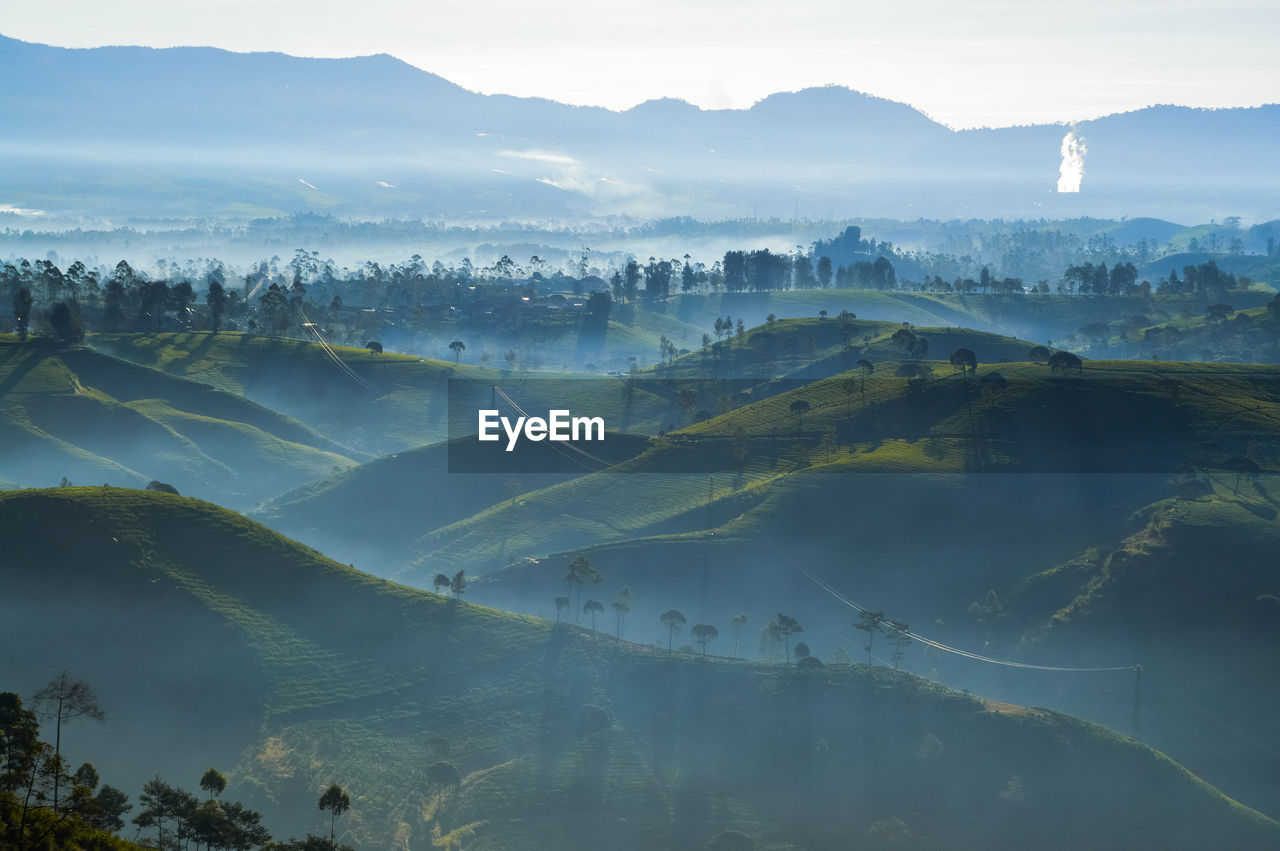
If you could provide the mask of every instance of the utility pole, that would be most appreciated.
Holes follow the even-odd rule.
[[[1142,737],[1141,726],[1141,711],[1142,681],[1143,667],[1137,664],[1134,668],[1135,677],[1134,688],[1132,723],[1132,738],[1140,742]]]

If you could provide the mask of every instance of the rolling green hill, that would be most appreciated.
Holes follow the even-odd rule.
[[[306,341],[229,332],[218,333],[185,333],[92,335],[89,345],[125,360],[236,393],[313,425],[318,431],[355,450],[382,455],[439,441],[447,436],[447,383],[450,378],[497,380],[503,376],[498,370],[389,353],[379,354],[344,346],[325,347]]]
[[[1167,477],[1179,465],[1200,455],[1207,440],[1241,453],[1250,440],[1272,440],[1280,415],[1280,370],[1270,367],[1241,369],[1230,365],[1092,362],[1079,374],[1059,374],[1040,364],[1000,364],[982,367],[968,379],[941,363],[928,364],[936,377],[928,382],[899,377],[890,362],[866,376],[859,372],[811,382],[677,431],[626,465],[526,494],[516,504],[497,504],[472,517],[430,531],[415,543],[416,556],[400,577],[416,584],[446,565],[461,565],[480,573],[522,558],[659,534],[690,533],[735,523],[739,536],[765,530],[809,529],[817,534],[840,506],[892,505],[877,499],[860,474],[1118,473],[1133,477],[1133,486],[1101,497],[1109,513],[1124,516],[1154,498],[1151,479]],[[984,378],[998,372],[1004,381],[999,388],[980,393]],[[810,494],[802,509],[788,506],[786,494]],[[809,406],[803,417],[791,411],[797,401]],[[733,461],[735,443],[744,451],[742,464]],[[684,471],[720,469],[716,477]]]
[[[234,507],[250,507],[265,497],[354,465],[350,451],[325,438],[298,421],[227,392],[160,373],[86,349],[60,349],[18,344],[13,338],[0,340],[0,478],[21,486],[53,485],[60,476],[75,482],[101,482],[140,487],[154,479]]]
[[[572,382],[589,377],[578,373],[509,371],[340,346],[325,347],[313,342],[236,333],[187,333],[92,335],[89,344],[116,357],[173,375],[194,379],[250,399],[313,425],[315,430],[355,452],[381,456],[444,441],[449,437],[449,381],[468,381],[467,393],[478,393],[487,399],[489,384],[499,383],[532,412],[566,404],[579,392]],[[610,428],[631,433],[652,433],[664,427],[680,410],[670,393],[629,393],[619,379],[594,376],[589,395],[596,407],[590,414],[605,416]]]
[[[551,451],[547,444],[537,444],[532,452],[523,452],[505,474],[450,472],[450,461],[464,461],[479,445],[472,439],[460,439],[378,458],[295,489],[270,500],[251,514],[254,519],[299,540],[304,540],[341,561],[358,564],[376,574],[390,574],[425,531],[459,521],[501,502],[517,502],[524,494],[584,475],[583,469]],[[593,446],[593,455],[618,463],[646,449],[646,437],[612,434],[602,446]]]
[[[675,379],[707,379],[729,377],[740,379],[817,379],[848,371],[862,358],[874,362],[901,359],[904,351],[890,340],[893,334],[904,327],[904,323],[835,318],[779,319],[749,330],[740,337],[732,335],[723,341],[682,356],[669,365],[649,369],[652,374]],[[931,358],[945,360],[954,351],[963,347],[973,351],[981,363],[1025,360],[1034,343],[965,328],[912,326],[911,332],[927,340]]]
[[[1091,345],[1090,352],[1102,357],[1156,357],[1169,360],[1189,359],[1241,363],[1280,363],[1280,324],[1272,310],[1266,306],[1235,310],[1230,310],[1211,319],[1203,312],[1153,324],[1146,315],[1134,316],[1109,326],[1110,338],[1105,340],[1080,340]],[[1280,306],[1280,302],[1272,301],[1271,305]]]
[[[1069,646],[1078,659],[1129,658],[1144,664],[1144,702],[1149,740],[1163,744],[1198,771],[1268,812],[1280,811],[1280,787],[1275,769],[1280,763],[1280,732],[1273,709],[1280,700],[1280,687],[1272,673],[1280,662],[1280,573],[1275,558],[1280,549],[1280,490],[1274,476],[1236,479],[1233,473],[1203,467],[1193,480],[1187,473],[1186,495],[1154,503],[1139,514],[1140,528],[1116,544],[1105,540],[1054,568],[1035,574],[1009,590],[995,623],[997,635],[1025,660],[1053,657]]]
[[[1189,467],[1231,497],[1238,458],[1254,455],[1263,470],[1274,469],[1280,406],[1280,373],[1273,367],[1090,361],[1081,373],[1056,373],[1040,363],[980,366],[969,386],[998,371],[1006,380],[999,392],[965,394],[966,379],[937,362],[930,382],[912,382],[882,364],[850,388],[838,377],[812,382],[671,434],[627,466],[533,492],[431,533],[415,544],[424,553],[397,576],[416,585],[450,564],[481,572],[475,598],[509,609],[551,615],[568,563],[581,553],[606,577],[590,594],[607,603],[626,584],[635,596],[628,637],[658,640],[657,615],[675,605],[703,622],[724,623],[740,611],[752,617],[745,654],[754,655],[755,635],[770,607],[811,612],[809,645],[822,654],[859,645],[846,610],[822,608],[823,594],[797,570],[803,564],[860,601],[910,623],[927,625],[931,636],[980,653],[993,640],[983,607],[993,591],[999,601],[1028,577],[1079,552],[1137,532],[1131,512],[1188,487]],[[1268,812],[1280,812],[1280,802],[1256,754],[1221,746],[1214,721],[1152,704],[1148,729],[1173,754],[1216,766],[1215,781]],[[1273,742],[1275,725],[1258,713],[1275,702],[1254,686],[1278,644],[1272,635],[1264,652],[1237,644],[1233,658],[1264,661],[1242,667],[1218,664],[1216,649],[1197,663],[1215,669],[1213,692],[1255,708],[1225,738]],[[1063,683],[999,681],[999,693],[1075,711],[1117,726],[1128,724],[1130,689],[1078,679]],[[1180,602],[1152,634],[1174,631],[1189,610],[1212,622],[1233,609],[1197,588],[1215,574],[1209,541],[1236,535],[1227,525],[1207,532],[1203,548],[1183,551],[1176,575],[1188,577],[1170,598]],[[1110,664],[1159,659],[1131,641],[1095,644],[1091,625],[1045,645],[1036,660],[1055,665]],[[1055,603],[1021,608],[1061,631],[1054,618],[1092,578],[1074,564],[1040,587],[1059,590]],[[996,683],[961,665],[916,656],[911,670],[938,669],[947,683]],[[1274,526],[1274,509],[1264,497],[1270,477],[1240,483],[1260,524]],[[1196,692],[1180,650],[1151,676]],[[1117,630],[1131,630],[1130,613],[1150,611],[1150,600],[1120,597],[1114,616]],[[1255,565],[1273,570],[1274,540],[1263,536],[1250,545]],[[1275,589],[1237,589],[1236,611]],[[680,473],[714,457],[721,459],[720,473]],[[748,450],[740,469],[733,469],[733,445],[740,438]],[[790,405],[802,399],[810,403],[802,428]],[[1016,644],[990,644],[995,656],[1015,655]],[[818,439],[824,431],[837,437],[829,454]],[[1222,648],[1222,637],[1206,637],[1199,647]],[[1231,718],[1215,700],[1206,711]]]
[[[780,318],[816,317],[824,309],[832,319],[845,309],[862,319],[900,323],[905,322],[924,327],[957,326],[1036,341],[1063,340],[1091,322],[1116,322],[1122,317],[1143,314],[1157,321],[1169,321],[1183,314],[1200,316],[1209,302],[1209,295],[1163,296],[1114,296],[1100,297],[1054,294],[953,294],[821,289],[767,293],[733,293],[680,295],[658,308],[711,334],[716,317],[742,318],[748,327],[763,324],[770,312]],[[1265,292],[1232,292],[1227,300],[1237,308],[1253,308],[1272,298]]]
[[[353,808],[337,822],[341,839],[371,848],[424,848],[468,835],[465,848],[701,847],[726,830],[744,832],[758,849],[847,848],[852,836],[864,847],[931,847],[1260,848],[1280,843],[1280,824],[1228,799],[1159,753],[1073,718],[964,696],[888,670],[833,665],[811,671],[665,653],[593,637],[584,631],[483,608],[398,586],[346,568],[234,514],[188,498],[118,489],[74,488],[0,495],[0,538],[6,541],[0,616],[5,686],[27,693],[60,667],[93,679],[109,716],[104,726],[64,729],[63,748],[131,788],[153,773],[190,784],[211,762],[229,771],[232,795],[262,809],[276,834],[319,828],[318,791],[335,781],[350,789]],[[459,783],[431,789],[424,770],[441,759],[457,767]]]

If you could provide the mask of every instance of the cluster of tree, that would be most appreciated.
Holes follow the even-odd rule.
[[[573,604],[575,623],[580,622],[580,612],[591,616],[591,630],[596,633],[596,615],[603,615],[606,609],[603,603],[597,600],[589,599],[580,606],[582,589],[586,586],[599,585],[603,580],[601,573],[584,557],[579,555],[569,565],[563,580],[574,587],[574,597]],[[615,615],[615,638],[621,640],[626,624],[626,620],[634,605],[634,598],[629,586],[624,585],[610,605]],[[554,599],[557,623],[561,620],[563,610],[570,607],[571,601],[569,596],[559,596]]]
[[[885,613],[881,611],[859,611],[859,621],[853,624],[856,629],[867,634],[867,643],[864,648],[866,652],[869,666],[874,664],[873,650],[875,637],[882,634],[886,636],[890,646],[890,662],[894,670],[898,670],[905,657],[905,650],[912,642],[909,626],[905,623],[886,618]]]
[[[989,267],[983,266],[977,279],[956,277],[953,282],[948,282],[939,275],[925,276],[919,290],[926,292],[971,294],[981,292],[981,294],[1022,294],[1028,291],[1022,278],[1007,276],[999,280],[991,273]],[[1036,292],[1048,292],[1048,281],[1042,281],[1036,288]]]
[[[1140,286],[1137,282],[1137,269],[1131,262],[1117,263],[1108,271],[1106,262],[1095,265],[1090,263],[1069,266],[1062,277],[1067,291],[1082,294],[1113,295],[1149,295],[1151,291],[1150,282],[1143,281]]]
[[[455,599],[460,599],[466,590],[468,582],[464,570],[459,570],[451,577],[442,573],[436,574],[433,581],[433,586],[437,594],[447,591],[452,593]]]
[[[98,771],[88,762],[71,773],[61,750],[64,727],[76,720],[104,721],[106,716],[92,687],[62,671],[34,695],[28,709],[17,693],[0,692],[0,848],[40,850],[66,848],[122,849],[138,847],[115,836],[125,827],[124,816],[135,808],[126,794],[116,787],[101,783]],[[336,843],[336,819],[351,806],[349,797],[339,786],[332,786],[319,798],[319,809],[331,811],[330,836],[273,842],[258,813],[238,803],[219,799],[228,784],[223,773],[211,767],[199,780],[199,788],[208,795],[205,801],[156,777],[145,784],[139,797],[139,813],[131,820],[139,831],[156,829],[150,848],[219,851],[247,851],[256,847],[273,851],[352,851]],[[40,718],[54,724],[54,744],[40,739]]]
[[[87,762],[72,773],[61,751],[63,726],[76,719],[103,720],[105,716],[91,687],[62,672],[34,696],[30,710],[16,693],[0,692],[0,847],[39,849],[89,846],[105,848],[126,847],[111,836],[124,826],[122,816],[131,809],[126,795],[114,786],[100,784],[99,772]],[[41,740],[38,715],[54,722],[55,741],[52,745]]]
[[[272,838],[261,822],[261,815],[239,803],[218,800],[227,785],[225,777],[212,767],[201,777],[199,787],[209,795],[203,802],[192,794],[157,777],[145,783],[139,797],[140,811],[131,821],[141,830],[156,830],[155,848],[185,848],[192,844],[213,851],[244,851],[265,845]]]
[[[1230,359],[1248,362],[1280,362],[1280,296],[1276,296],[1262,311],[1236,311],[1230,304],[1214,303],[1205,307],[1203,323],[1186,322],[1181,328],[1176,324],[1163,324],[1142,328],[1151,321],[1129,323],[1121,329],[1122,341],[1131,340],[1139,344],[1141,353],[1150,358],[1165,357],[1181,360],[1196,358],[1203,361]]]

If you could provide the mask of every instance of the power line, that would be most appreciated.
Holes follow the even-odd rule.
[[[951,646],[908,630],[894,630],[900,634],[905,635],[927,646],[968,659],[1007,667],[1058,672],[1075,672],[1090,673],[1097,672],[1140,671],[1142,666],[1136,665],[1093,667],[1075,667],[1039,665],[992,658]],[[797,563],[773,542],[766,539],[767,543],[793,567],[812,582],[845,605],[862,614],[871,615],[873,612],[841,594],[831,586]]]
[[[528,413],[499,386],[495,384],[492,389],[496,397],[500,398],[513,409],[522,416],[528,418]],[[563,443],[563,448],[578,453],[603,468],[611,466],[608,462],[581,448],[570,442]],[[589,469],[591,469],[588,465],[576,459],[571,458]],[[561,447],[551,443],[552,448],[560,451]]]
[[[381,388],[359,375],[346,364],[323,338],[315,324],[311,322],[304,312],[300,310],[300,314],[304,322],[303,326],[314,336],[324,352],[346,375],[374,394],[379,395],[383,393]]]

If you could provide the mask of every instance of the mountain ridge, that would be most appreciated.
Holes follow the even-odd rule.
[[[216,48],[55,48],[0,36],[0,70],[13,84],[0,93],[0,107],[12,113],[67,115],[65,122],[29,122],[0,133],[0,149],[21,164],[0,186],[9,206],[57,212],[234,216],[238,203],[272,216],[307,210],[370,217],[390,215],[577,218],[600,214],[794,215],[797,207],[835,215],[1127,215],[1275,217],[1267,189],[1277,178],[1251,164],[1264,161],[1280,122],[1280,106],[1223,108],[1153,107],[1072,123],[952,130],[912,106],[837,85],[773,93],[745,109],[703,109],[680,99],[658,98],[621,110],[470,90],[387,54],[341,59],[309,59],[278,53],[236,53]],[[1069,126],[1085,135],[1089,148],[1082,193],[1055,193],[1062,135]]]

